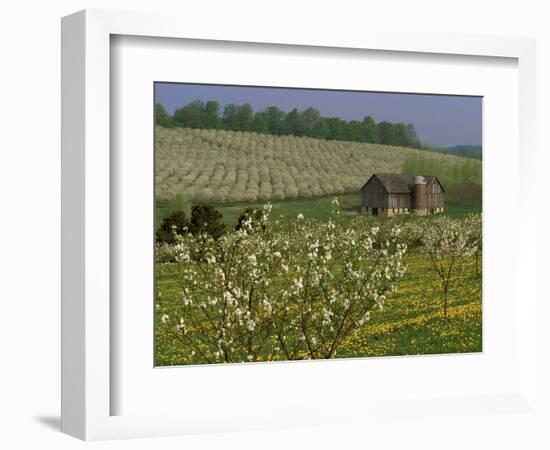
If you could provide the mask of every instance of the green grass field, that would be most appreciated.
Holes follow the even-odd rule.
[[[426,257],[419,253],[413,252],[406,256],[407,271],[396,292],[389,296],[382,311],[374,311],[369,322],[362,326],[359,333],[345,341],[337,356],[342,357],[381,356],[478,352],[482,351],[482,332],[481,275],[477,273],[474,258],[470,259],[463,267],[450,292],[450,303],[447,317],[443,317],[443,297],[438,276],[430,268]],[[176,316],[181,313],[181,283],[179,277],[181,268],[179,264],[157,264],[157,289],[161,294],[157,300],[162,310]],[[187,364],[185,357],[190,352],[170,329],[162,326],[161,321],[157,319],[156,336],[156,364],[161,366]]]
[[[426,257],[418,253],[412,253],[407,257],[408,271],[399,285],[397,292],[388,299],[384,310],[373,314],[371,320],[357,336],[349,339],[340,352],[341,357],[352,356],[360,352],[370,356],[384,356],[475,352],[482,352],[482,336],[481,275],[476,272],[474,257],[465,264],[451,291],[448,316],[444,318],[442,307],[442,294],[439,277],[431,270]]]
[[[329,218],[332,210],[331,203],[334,197],[333,195],[316,198],[297,200],[280,201],[271,203],[273,207],[271,217],[277,217],[280,215],[295,217],[301,212],[305,217],[318,220],[325,220]],[[241,213],[248,207],[262,208],[263,204],[259,202],[254,203],[243,203],[214,205],[217,210],[223,214],[223,223],[229,228],[233,228],[236,224]],[[360,198],[358,194],[345,194],[337,196],[344,217],[351,217],[359,213]],[[191,209],[191,204],[180,201],[164,203],[164,206],[157,207],[156,212],[156,228],[158,228],[166,216],[176,209],[184,211],[189,216]],[[469,205],[451,203],[446,205],[447,211],[444,213],[449,216],[455,218],[465,217],[469,214],[481,212],[481,206],[473,204]]]

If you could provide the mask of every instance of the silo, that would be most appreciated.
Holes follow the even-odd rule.
[[[427,215],[427,184],[425,178],[422,176],[415,176],[414,181],[413,192],[413,196],[414,212],[418,215]]]

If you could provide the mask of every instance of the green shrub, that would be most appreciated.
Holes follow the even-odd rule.
[[[225,231],[225,226],[221,221],[223,217],[219,211],[208,205],[201,204],[203,205],[197,205],[192,207],[191,216],[189,224],[189,232],[195,235],[205,233],[217,240]]]
[[[185,214],[183,211],[175,211],[164,218],[162,223],[156,234],[156,239],[157,243],[162,243],[173,244],[176,242],[175,235],[185,234],[189,229],[189,223]]]

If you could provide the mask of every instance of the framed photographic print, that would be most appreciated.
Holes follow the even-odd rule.
[[[442,416],[494,415],[505,409],[520,415],[533,411],[536,394],[535,314],[534,271],[516,262],[535,248],[534,238],[527,231],[534,221],[529,172],[533,167],[534,43],[529,39],[376,32],[327,38],[322,31],[258,31],[229,27],[210,32],[164,15],[87,11],[63,18],[63,431],[85,440],[323,424],[402,420],[403,415],[429,418],[432,407]]]
[[[482,142],[482,97],[478,97],[269,87],[190,84],[162,82],[155,84],[155,163],[156,303],[155,362],[156,366],[198,364],[283,361],[379,356],[482,352],[481,256]]]

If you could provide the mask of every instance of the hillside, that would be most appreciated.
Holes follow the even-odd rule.
[[[272,201],[356,192],[374,172],[401,172],[406,161],[428,157],[434,167],[462,167],[464,158],[446,154],[421,151],[409,148],[340,141],[330,141],[311,138],[216,130],[156,127],[156,192],[158,202],[180,197],[188,201],[198,201],[221,203]],[[480,164],[474,168],[481,172],[480,162],[469,159],[468,164]]]
[[[422,149],[430,152],[434,152],[448,154],[468,158],[480,160],[482,159],[482,145],[454,145],[456,146],[444,147],[436,147],[426,146]]]
[[[457,146],[448,147],[445,149],[448,153],[460,156],[477,159],[482,159],[482,146],[478,145],[455,145]]]

